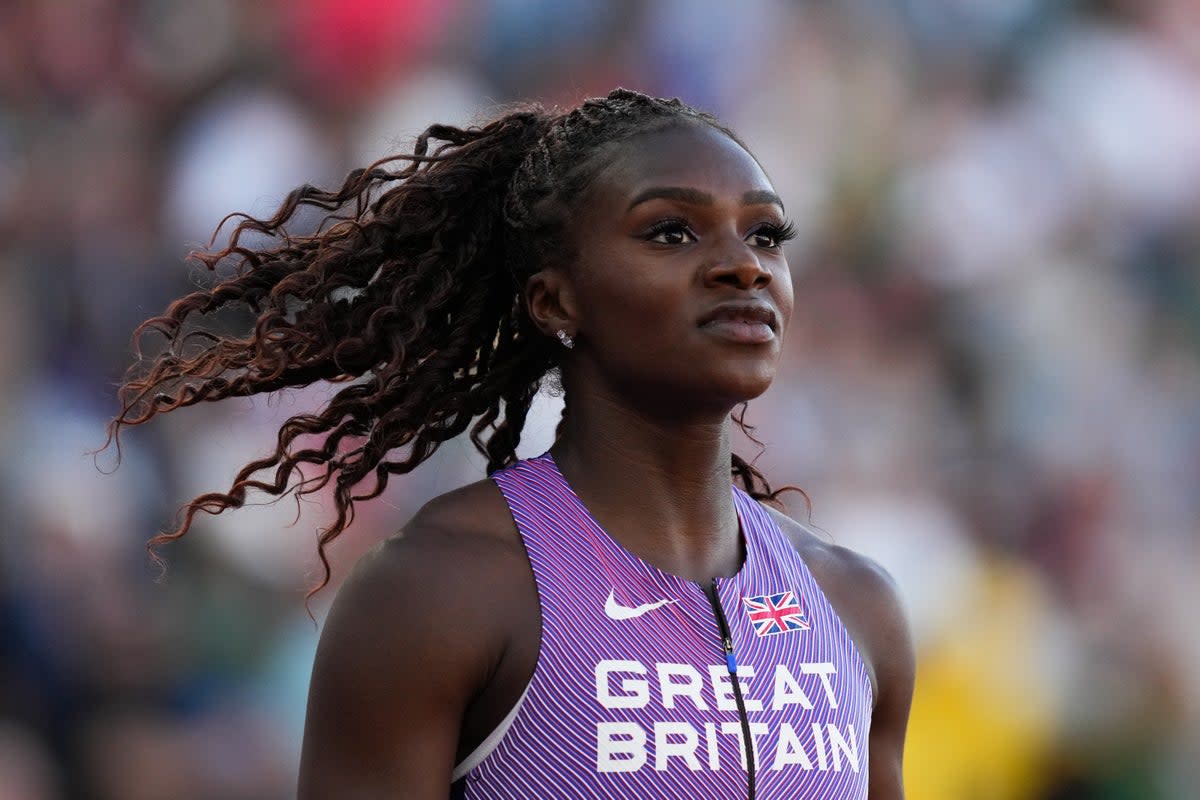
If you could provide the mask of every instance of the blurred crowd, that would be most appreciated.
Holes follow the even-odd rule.
[[[10,0],[0,4],[0,382],[0,798],[7,800],[281,800],[293,794],[309,667],[331,588],[304,602],[316,578],[314,536],[331,509],[318,500],[241,509],[200,523],[187,539],[164,549],[171,568],[160,582],[142,547],[195,493],[226,488],[237,467],[272,446],[277,424],[328,399],[329,386],[187,410],[125,435],[120,452],[86,453],[102,444],[136,324],[207,277],[184,260],[230,211],[268,214],[293,186],[339,182],[346,171],[402,147],[429,122],[467,123],[517,98],[567,103],[623,85],[701,105],[733,124],[764,163],[802,234],[789,250],[797,298],[781,379],[747,414],[765,448],[740,442],[774,483],[801,485],[813,499],[811,514],[794,493],[789,508],[832,540],[870,553],[896,576],[913,622],[920,662],[905,771],[914,800],[1180,800],[1200,794],[1200,512],[1200,3],[1195,0],[841,0],[617,0]],[[365,548],[397,529],[427,497],[483,475],[469,444],[456,441],[368,506],[333,551],[336,582]],[[561,399],[542,397],[521,452],[534,456],[549,444]]]

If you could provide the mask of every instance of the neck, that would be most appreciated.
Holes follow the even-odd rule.
[[[730,488],[730,423],[728,414],[705,420],[686,420],[652,417],[638,413],[610,398],[591,395],[573,398],[563,436],[552,449],[557,465],[601,526],[628,550],[665,571],[702,583],[735,573],[742,562],[741,541]]]

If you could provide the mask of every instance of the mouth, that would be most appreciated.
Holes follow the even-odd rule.
[[[775,339],[778,332],[778,316],[772,307],[762,302],[750,301],[723,304],[713,309],[701,318],[698,326],[733,342],[755,344],[770,342]]]

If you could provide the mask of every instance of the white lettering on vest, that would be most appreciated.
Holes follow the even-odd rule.
[[[719,770],[719,758],[717,734],[717,727],[715,723],[707,722],[705,725],[705,734],[708,757],[708,763],[709,769],[714,771]]]
[[[732,689],[732,684],[727,666],[723,665],[709,665],[709,671],[719,711],[736,711],[737,707]],[[739,670],[744,669],[746,665],[739,665]]]
[[[804,674],[817,674],[820,678],[822,685],[831,708],[837,708],[838,704],[837,699],[832,686],[831,676],[836,674],[836,668],[832,663],[826,662],[820,663],[805,663],[801,665]]]
[[[708,669],[716,700],[718,710],[727,711],[737,711],[737,706],[730,675],[726,666],[722,665],[710,665]],[[749,681],[756,675],[753,665],[739,663],[737,677],[742,693],[745,706],[747,712],[755,712],[763,710],[762,700],[751,698],[749,691]]]
[[[821,771],[828,771],[828,765],[825,744],[820,723],[812,723],[810,727],[816,744],[818,760],[818,769]]]
[[[652,766],[655,771],[720,769],[722,746],[729,761],[736,747],[743,770],[748,765],[742,720],[707,721],[702,724],[678,719],[660,719],[652,722],[614,721],[597,722],[596,764],[600,773],[628,773]],[[598,704],[605,709],[644,709],[652,706],[665,711],[679,709],[737,711],[733,680],[724,665],[697,667],[689,664],[657,663],[648,666],[637,660],[603,660],[595,667],[595,691]],[[792,723],[771,715],[768,721],[748,721],[749,746],[760,769],[792,769],[859,773],[863,767],[855,725],[813,722],[797,730]],[[775,713],[794,705],[812,711],[816,704],[837,709],[838,699],[834,689],[835,665],[827,661],[797,664],[798,675],[787,664],[776,664],[770,682],[771,698],[766,700],[767,677],[762,680],[758,699],[750,696],[754,667],[740,664],[737,677],[747,713],[761,713],[767,705]],[[810,675],[820,681],[822,691],[817,693]],[[733,742],[721,743],[720,736],[732,737]],[[759,753],[760,745],[771,752]],[[707,759],[699,753],[703,746]]]
[[[842,771],[842,755],[844,754],[853,771],[856,772],[860,771],[858,748],[855,731],[851,725],[845,728],[848,740],[834,724],[828,724],[827,729],[830,748],[835,771]]]
[[[655,748],[655,770],[664,772],[668,767],[668,761],[672,756],[683,758],[688,768],[694,771],[702,769],[695,752],[698,745],[698,736],[694,727],[688,722],[656,722],[654,726]]]
[[[628,708],[641,708],[647,705],[649,698],[648,682],[643,679],[623,678],[619,681],[622,694],[612,694],[609,678],[613,673],[629,673],[637,675],[645,675],[646,669],[640,662],[623,660],[605,660],[597,664],[595,672],[596,684],[596,698],[603,707],[611,709]]]
[[[780,734],[772,769],[777,770],[789,765],[798,764],[806,771],[810,771],[814,768],[799,737],[789,723],[783,722],[780,726]]]
[[[639,723],[629,722],[602,722],[597,724],[597,770],[602,773],[627,772],[637,771],[646,763],[647,757],[645,748],[646,735]]]
[[[798,704],[805,709],[813,709],[814,705],[799,683],[785,664],[778,664],[775,671],[772,698],[772,710],[779,710],[790,704]]]
[[[677,697],[689,697],[698,710],[705,710],[709,708],[701,696],[702,686],[702,679],[700,673],[691,664],[658,664],[658,674],[664,708],[671,709],[675,707],[675,701]]]
[[[691,723],[684,721],[655,721],[651,731],[634,722],[610,722],[597,724],[597,770],[602,773],[636,772],[648,766],[649,756],[648,743],[652,735],[655,771],[669,771],[673,762],[681,761],[689,771],[720,770],[719,735],[730,737],[736,745],[743,768],[747,766],[741,722],[704,723],[703,743],[707,753],[706,765],[698,753],[701,743],[700,731]],[[760,743],[768,741],[770,730],[766,723],[750,723],[750,743],[756,763],[763,769],[780,770],[794,766],[804,771],[838,772],[849,771],[859,773],[862,768],[856,729],[849,725],[840,728],[834,724],[813,723],[804,730],[811,734],[817,759],[815,767],[807,743],[790,723],[780,722],[772,753],[761,753]]]

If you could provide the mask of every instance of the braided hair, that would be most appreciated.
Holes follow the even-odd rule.
[[[135,330],[135,346],[149,331],[164,335],[167,344],[159,356],[134,363],[119,391],[121,411],[108,425],[108,444],[118,443],[121,429],[196,403],[257,394],[324,381],[344,385],[320,412],[292,416],[279,429],[273,453],[243,466],[227,491],[199,495],[185,505],[179,525],[150,539],[150,556],[161,566],[156,547],[185,535],[198,512],[217,514],[243,505],[250,489],[278,497],[314,493],[332,482],[336,517],[317,539],[324,576],[313,592],[328,584],[331,572],[325,549],[353,520],[355,503],[381,495],[391,475],[409,473],[446,441],[467,431],[492,472],[512,464],[531,403],[547,373],[558,365],[559,347],[535,327],[523,307],[523,287],[531,274],[571,259],[568,225],[572,204],[600,168],[599,152],[613,143],[688,120],[711,126],[742,143],[713,117],[679,102],[619,89],[560,115],[536,105],[521,106],[480,127],[431,126],[418,136],[412,153],[392,156],[350,173],[339,189],[328,191],[307,185],[293,191],[269,220],[240,215],[226,248],[191,256],[211,271],[232,261],[232,276],[177,300]],[[215,334],[184,323],[226,307],[249,309],[256,317],[251,331],[242,336]],[[754,498],[774,501],[777,495],[753,466],[734,454],[731,472]],[[329,212],[316,234],[293,236],[284,227],[304,205]],[[241,244],[247,233],[274,236],[274,246],[255,248]],[[303,463],[319,468],[316,477],[295,479]],[[317,435],[321,444],[303,447],[302,438]]]

